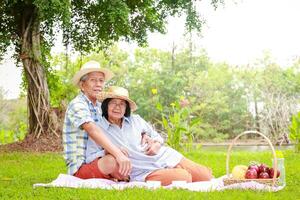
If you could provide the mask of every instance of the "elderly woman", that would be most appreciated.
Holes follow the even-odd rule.
[[[132,115],[130,111],[135,111],[137,107],[134,101],[129,98],[128,91],[124,88],[112,86],[107,92],[103,92],[97,97],[102,103],[101,107],[103,119],[100,122],[100,126],[111,141],[117,146],[127,153],[132,165],[132,170],[130,174],[130,180],[133,181],[161,181],[161,185],[168,185],[172,183],[172,181],[185,181],[189,182],[204,181],[208,181],[213,177],[210,169],[204,166],[202,166],[186,158],[181,154],[175,150],[169,147],[163,145],[163,138],[142,118],[138,115]],[[91,162],[96,159],[101,157],[106,154],[105,150],[94,142],[90,137],[87,144],[86,162]]]

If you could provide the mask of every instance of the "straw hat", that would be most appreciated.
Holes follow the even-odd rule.
[[[125,88],[114,86],[110,86],[107,91],[103,92],[100,93],[97,98],[98,98],[99,101],[102,102],[106,99],[109,98],[116,98],[126,100],[128,102],[131,109],[131,111],[135,111],[137,108],[137,106],[135,102],[129,98],[129,95],[128,90],[125,89]]]
[[[88,62],[87,62],[83,65],[82,66],[80,70],[75,74],[72,80],[72,83],[75,85],[79,86],[80,79],[85,75],[91,72],[102,72],[104,74],[105,80],[106,81],[110,80],[114,75],[110,70],[106,69],[100,67],[100,63],[97,62],[93,60],[92,60]]]

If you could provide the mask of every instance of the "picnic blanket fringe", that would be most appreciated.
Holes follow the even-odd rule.
[[[227,176],[225,175],[221,177],[212,179],[211,181],[195,182],[191,183],[179,182],[178,181],[174,182],[170,185],[166,186],[161,186],[158,184],[153,184],[153,182],[115,182],[110,180],[104,179],[82,179],[69,175],[63,174],[59,174],[59,176],[53,181],[49,183],[39,183],[33,184],[33,188],[42,187],[54,187],[77,188],[97,188],[101,189],[114,190],[122,190],[130,188],[136,188],[157,189],[161,188],[170,189],[184,189],[192,191],[202,192],[219,191],[231,189],[254,190],[267,191],[272,192],[276,192],[283,189],[285,186],[278,186],[274,187],[253,181],[248,182],[244,183],[238,183],[230,185],[225,186],[223,180]]]

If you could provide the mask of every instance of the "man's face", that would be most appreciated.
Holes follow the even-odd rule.
[[[93,72],[89,73],[87,78],[85,81],[81,81],[80,86],[81,89],[86,96],[94,103],[95,103],[97,99],[97,95],[101,92],[104,86],[105,82],[105,78],[103,73],[101,72]]]

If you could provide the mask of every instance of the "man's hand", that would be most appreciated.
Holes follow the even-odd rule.
[[[130,173],[132,168],[131,162],[128,157],[128,151],[123,149],[121,149],[121,153],[116,156],[116,160],[119,165],[119,171],[120,175],[124,176],[125,177],[129,176]]]
[[[120,149],[123,154],[128,157],[129,157],[129,153],[127,149],[123,147],[120,148]]]
[[[128,157],[129,157],[129,154],[127,149],[122,147],[120,149],[123,154]],[[108,152],[105,150],[104,149],[105,155],[109,154],[109,152]]]

